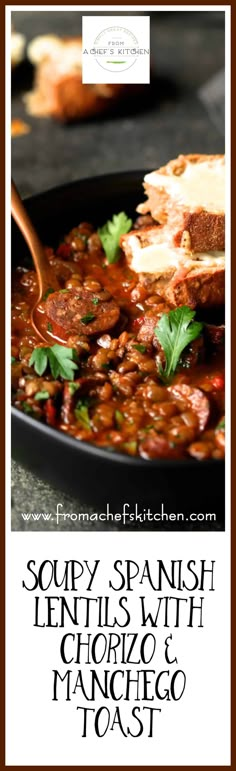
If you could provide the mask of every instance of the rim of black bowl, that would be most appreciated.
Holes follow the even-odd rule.
[[[149,466],[156,467],[164,467],[182,466],[187,468],[192,467],[201,467],[203,463],[204,468],[224,464],[224,460],[211,458],[200,461],[190,457],[182,458],[165,458],[147,459],[137,456],[133,456],[110,449],[105,447],[101,447],[89,442],[83,440],[79,440],[72,436],[67,434],[60,430],[43,423],[12,406],[12,415],[30,427],[34,427],[35,431],[42,433],[67,447],[84,452],[86,454],[96,456],[101,458],[119,463],[125,463],[125,465],[135,465],[141,467],[145,467]]]
[[[145,467],[149,466],[154,468],[179,466],[187,468],[192,467],[197,467],[201,468],[202,464],[207,468],[214,466],[224,466],[224,460],[211,458],[200,461],[190,457],[182,458],[165,458],[147,459],[122,453],[84,441],[76,439],[72,436],[63,433],[60,429],[56,429],[46,424],[38,422],[35,418],[25,414],[15,407],[11,406],[12,416],[18,419],[30,427],[31,425],[37,431],[45,434],[66,447],[84,452],[86,454],[112,461],[119,464],[133,465],[138,467]],[[46,190],[28,197],[24,198],[26,205],[33,203],[55,193],[81,185],[84,183],[92,183],[99,180],[100,182],[111,181],[115,178],[127,178],[139,181],[143,179],[144,175],[150,171],[150,169],[138,169],[125,171],[113,172],[106,174],[80,178]]]
[[[84,183],[92,183],[96,181],[101,180],[101,182],[110,181],[114,178],[129,178],[134,180],[132,181],[140,180],[142,182],[144,175],[148,173],[153,170],[153,167],[147,168],[146,166],[145,168],[130,170],[116,171],[104,174],[97,175],[86,177],[82,177],[78,179],[63,183],[63,184],[49,188],[38,193],[24,197],[23,199],[26,204],[30,203],[32,201],[34,202],[45,197],[48,195],[61,191],[63,192],[67,189],[72,188]],[[142,189],[140,192],[143,193]]]

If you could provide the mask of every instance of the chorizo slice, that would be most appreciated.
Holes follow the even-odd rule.
[[[155,329],[158,323],[160,316],[143,316],[143,322],[141,326],[137,335],[137,341],[143,343],[148,346],[148,345],[152,345],[154,349],[158,352],[159,361],[163,366],[165,362],[165,357],[164,352],[155,334]]]
[[[137,336],[138,343],[139,342],[146,344],[151,344],[153,341],[154,335],[154,331],[158,321],[156,316],[144,316],[144,317]]]
[[[204,430],[207,424],[210,414],[210,404],[208,399],[204,392],[200,389],[186,384],[177,384],[168,387],[169,393],[174,397],[176,401],[183,402],[197,415],[199,424],[199,430],[202,431]]]
[[[144,343],[144,344],[148,345],[152,344],[154,348],[155,348],[160,352],[161,348],[160,344],[155,334],[155,329],[158,323],[161,313],[160,315],[150,316],[145,315],[143,318],[143,322],[138,332],[137,337],[138,342]]]
[[[93,335],[104,332],[112,328],[118,321],[120,314],[120,309],[110,295],[106,292],[101,291],[96,294],[83,288],[77,287],[76,288],[54,292],[47,297],[45,304],[46,317],[58,327],[70,334],[74,333],[79,334]]]

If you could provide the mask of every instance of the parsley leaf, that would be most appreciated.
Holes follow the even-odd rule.
[[[43,301],[45,301],[50,294],[53,293],[54,293],[55,290],[54,289],[49,287],[44,294],[42,298]]]
[[[163,349],[165,354],[165,369],[160,365],[159,370],[160,374],[164,380],[169,380],[173,375],[177,367],[181,353],[187,345],[199,336],[204,325],[200,322],[194,322],[195,312],[191,310],[188,306],[183,306],[162,315],[155,329],[155,334]]]
[[[34,398],[36,401],[48,399],[49,397],[49,392],[46,390],[41,390],[43,391],[39,391],[35,394]]]
[[[12,356],[11,357],[11,364],[15,363],[16,359],[16,357]]]
[[[88,404],[86,399],[82,400],[81,398],[77,403],[76,407],[74,411],[76,419],[80,423],[82,427],[90,430],[91,426],[88,409]]]
[[[22,410],[27,414],[31,414],[33,413],[33,409],[32,406],[25,401],[25,402],[22,403]]]
[[[95,316],[94,314],[90,312],[90,313],[87,314],[80,319],[81,323],[85,324],[86,325],[94,320]]]
[[[80,386],[80,384],[79,383],[69,382],[68,386],[69,388],[69,392],[72,397],[76,392]]]
[[[141,344],[137,344],[133,345],[133,348],[140,352],[140,353],[144,354],[146,351],[147,350],[145,345]]]
[[[119,243],[121,235],[125,234],[131,229],[132,225],[132,220],[128,218],[124,212],[120,212],[119,214],[113,215],[112,220],[108,220],[101,228],[98,228],[98,233],[109,264],[116,263],[120,256],[120,250]]]
[[[100,298],[96,297],[92,299],[92,303],[95,305],[98,305],[99,301],[99,299]]]
[[[59,375],[65,379],[74,380],[74,370],[78,370],[78,366],[73,359],[74,355],[74,350],[71,348],[67,348],[56,343],[54,346],[48,348],[48,355],[50,367],[53,377],[56,379]]]
[[[58,344],[56,344],[51,347],[39,347],[34,349],[29,362],[30,366],[34,365],[34,368],[37,374],[41,376],[45,371],[48,365],[50,366],[51,373],[56,380],[60,376],[65,379],[74,380],[74,370],[78,370],[78,365],[74,360],[75,350]]]
[[[34,350],[32,354],[29,362],[30,366],[34,365],[35,372],[40,376],[44,373],[47,367],[48,361],[48,348],[44,347],[39,347]]]
[[[120,410],[116,409],[115,412],[115,418],[118,428],[121,428],[124,421],[124,416],[122,412]]]
[[[220,430],[225,430],[225,418],[222,418],[217,425],[215,430],[217,431]]]

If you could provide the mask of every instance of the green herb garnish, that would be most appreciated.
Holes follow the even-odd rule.
[[[118,428],[122,428],[121,427],[124,421],[124,416],[122,412],[121,411],[117,409],[116,411],[115,409],[115,418]]]
[[[16,359],[14,356],[11,356],[11,364],[15,363]]]
[[[54,289],[49,287],[44,294],[42,298],[43,301],[45,301],[50,294],[53,293],[54,293],[55,290]]]
[[[215,430],[217,431],[220,430],[225,430],[225,418],[222,418],[217,425]]]
[[[56,344],[51,347],[39,347],[34,349],[29,362],[30,366],[34,366],[36,373],[40,376],[44,373],[48,365],[54,378],[56,379],[60,376],[65,379],[70,380],[74,380],[74,370],[78,370],[78,365],[74,360],[76,353],[74,349],[65,347],[58,344]]]
[[[64,289],[59,290],[59,293],[68,293],[69,289],[68,288],[64,288]]]
[[[133,345],[133,348],[140,352],[140,353],[144,354],[146,351],[147,350],[145,345],[141,344],[137,344]]]
[[[131,454],[135,454],[137,451],[137,441],[133,440],[126,442],[123,444],[123,448]]]
[[[92,299],[92,303],[95,305],[98,305],[99,301],[99,298],[96,297]]]
[[[131,229],[132,225],[132,220],[128,218],[124,212],[120,212],[119,214],[113,215],[112,220],[108,220],[102,227],[98,229],[98,233],[109,264],[116,263],[120,256],[120,250],[119,243],[121,235],[125,234]]]
[[[200,322],[194,322],[195,312],[191,310],[188,306],[183,306],[162,315],[155,329],[155,334],[163,349],[165,354],[165,367],[159,366],[159,372],[164,381],[168,381],[173,375],[176,369],[182,352],[186,346],[199,336],[204,325]]]
[[[47,330],[50,332],[52,332],[53,328],[51,323],[49,321],[47,324]]]
[[[82,427],[90,430],[91,426],[88,409],[88,403],[87,399],[82,400],[81,398],[77,403],[76,407],[74,411],[76,419],[77,419],[82,426]]]
[[[41,390],[43,391],[39,391],[35,394],[34,399],[38,401],[48,399],[50,395],[48,391],[46,390]]]
[[[25,413],[27,414],[31,414],[33,413],[33,409],[31,405],[30,406],[27,402],[23,402],[22,404],[22,408]]]
[[[85,324],[86,325],[93,321],[95,319],[95,315],[93,313],[89,313],[80,318],[81,323]]]
[[[69,392],[72,397],[76,392],[79,389],[80,385],[79,383],[71,382],[68,384],[69,390]]]

